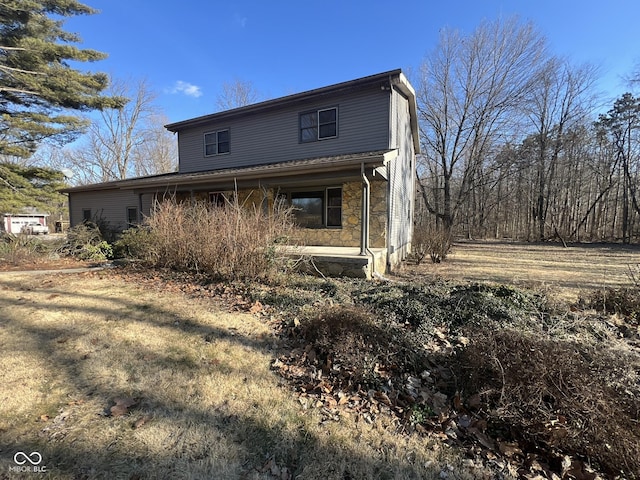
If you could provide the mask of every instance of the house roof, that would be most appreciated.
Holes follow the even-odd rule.
[[[363,165],[368,168],[382,166],[397,156],[397,150],[393,149],[320,157],[244,167],[181,174],[177,172],[159,175],[120,180],[68,188],[60,191],[66,193],[114,189],[136,189],[173,187],[185,185],[193,185],[247,179],[264,180],[293,175],[310,174],[333,172],[338,173],[356,169]]]
[[[215,113],[165,125],[168,130],[174,133],[186,129],[218,121],[225,121],[235,117],[262,113],[271,110],[281,108],[285,105],[289,105],[306,101],[320,97],[362,88],[366,86],[377,85],[384,89],[390,86],[394,86],[408,98],[411,117],[411,124],[415,151],[419,153],[419,140],[417,122],[417,111],[415,93],[414,89],[400,69],[389,71],[303,92]]]

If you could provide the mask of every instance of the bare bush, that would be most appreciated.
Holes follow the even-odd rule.
[[[185,271],[193,271],[227,279],[259,279],[268,277],[286,266],[287,258],[280,253],[278,246],[288,242],[294,229],[289,209],[277,205],[270,213],[254,205],[245,205],[236,199],[227,201],[223,208],[203,202],[183,203],[168,201],[157,204],[146,226],[126,231],[118,245],[133,256],[151,265],[167,267]]]
[[[581,341],[560,340],[536,333],[529,333],[514,329],[484,330],[473,332],[470,345],[456,357],[454,365],[461,390],[467,395],[479,394],[494,429],[509,425],[512,432],[518,432],[528,442],[540,449],[577,454],[583,458],[591,458],[607,473],[613,475],[640,471],[640,437],[637,427],[639,410],[638,355],[634,353]]]
[[[412,255],[417,264],[421,263],[428,254],[433,263],[440,263],[446,259],[452,245],[452,238],[450,232],[443,229],[436,229],[426,225],[415,225],[412,243]]]
[[[309,315],[301,322],[300,338],[304,339],[313,349],[319,363],[329,373],[328,377],[341,388],[358,390],[362,385],[371,388],[381,388],[389,380],[381,371],[399,369],[403,371],[421,371],[425,366],[424,360],[415,344],[402,335],[402,330],[389,323],[379,322],[373,313],[360,307],[350,306],[333,306]]]
[[[632,284],[636,289],[640,289],[640,264],[630,264],[626,266],[628,269],[627,276]]]
[[[44,243],[23,233],[16,234],[6,233],[0,233],[0,261],[10,264],[16,265],[35,260],[40,258],[47,252]]]

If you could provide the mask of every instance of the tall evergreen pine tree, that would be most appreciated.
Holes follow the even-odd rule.
[[[106,108],[117,108],[123,105],[126,99],[101,95],[108,84],[108,76],[103,73],[82,72],[70,67],[69,62],[91,62],[104,59],[106,54],[93,50],[77,48],[80,37],[63,30],[64,17],[97,13],[93,9],[74,0],[0,0],[0,155],[28,157],[44,139],[50,139],[63,143],[71,140],[86,128],[86,121],[79,116],[77,112]]]

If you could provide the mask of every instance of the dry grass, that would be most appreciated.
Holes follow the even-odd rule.
[[[444,280],[499,283],[520,287],[542,289],[567,301],[575,301],[582,291],[609,287],[616,288],[629,285],[629,265],[640,264],[640,250],[639,246],[608,245],[577,245],[564,248],[559,244],[512,243],[487,241],[456,242],[446,261],[439,264],[424,264],[417,266],[410,265],[398,275],[403,278],[413,278],[417,275],[426,280]]]
[[[153,291],[107,273],[0,277],[0,478],[12,478],[13,455],[18,451],[39,452],[48,473],[38,478],[70,479],[117,478],[242,478],[361,479],[378,478],[437,478],[448,463],[454,466],[448,478],[473,478],[472,472],[460,467],[460,459],[433,441],[412,436],[395,435],[383,428],[383,420],[369,425],[343,413],[338,421],[322,422],[318,409],[305,409],[271,369],[276,341],[267,325],[252,315],[225,310],[210,301],[189,298],[179,293]],[[130,398],[138,402],[123,416],[106,415],[116,398]]]
[[[221,207],[204,202],[192,202],[184,203],[168,200],[155,205],[153,214],[142,228],[131,229],[124,233],[118,244],[125,253],[153,266],[168,267],[179,270],[206,274],[217,278],[250,280],[263,279],[275,275],[287,267],[287,258],[278,254],[277,246],[287,242],[294,230],[290,209],[278,204],[269,212],[249,202],[241,203],[236,196]]]

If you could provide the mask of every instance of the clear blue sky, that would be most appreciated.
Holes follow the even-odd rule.
[[[600,86],[607,98],[614,99],[629,89],[618,78],[629,73],[640,60],[640,0],[404,0],[389,1],[367,0],[270,0],[181,0],[84,0],[86,4],[100,11],[97,15],[75,17],[66,21],[64,29],[81,35],[82,46],[109,53],[109,58],[90,66],[92,70],[104,71],[120,78],[146,78],[151,88],[159,94],[157,103],[171,122],[214,112],[217,97],[223,83],[239,79],[252,82],[264,99],[278,97],[397,68],[418,68],[424,56],[436,46],[440,29],[446,27],[471,32],[483,20],[517,15],[524,21],[532,21],[547,39],[553,52],[577,63],[588,62],[601,66]]]

